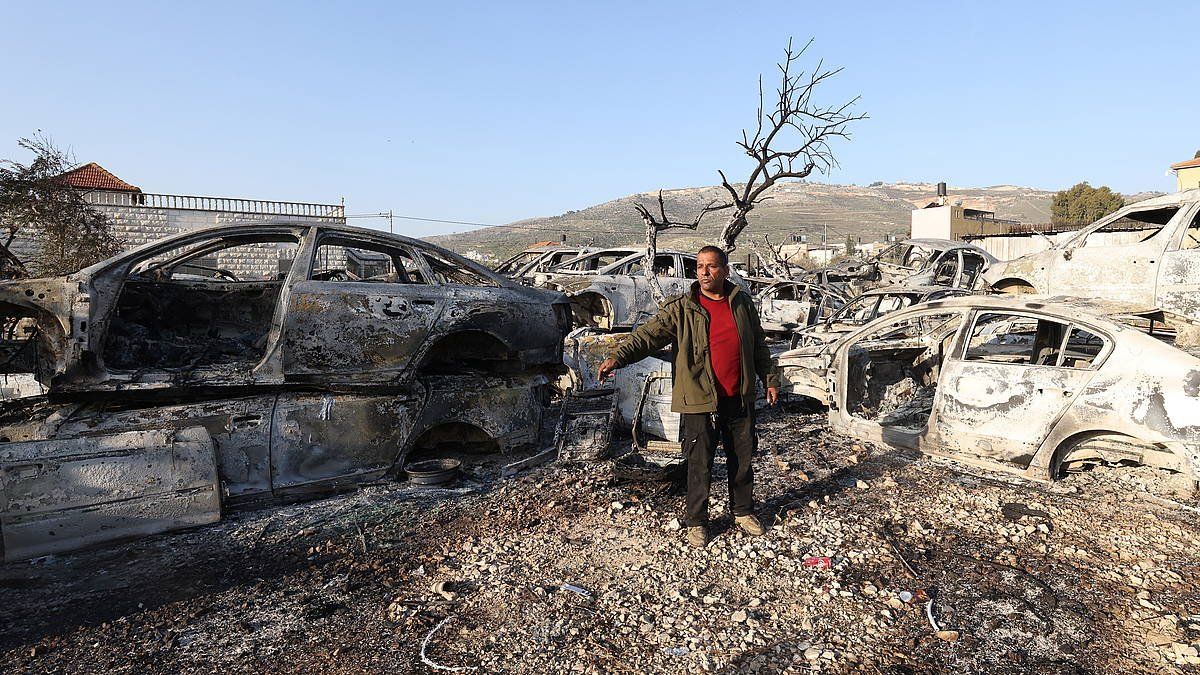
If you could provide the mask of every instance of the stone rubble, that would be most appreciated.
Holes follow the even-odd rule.
[[[426,636],[428,658],[442,665],[500,673],[878,672],[1037,673],[1100,672],[1163,673],[1200,664],[1200,528],[1194,503],[1160,495],[1158,473],[1148,469],[1099,469],[1047,485],[927,457],[877,448],[829,433],[821,415],[772,410],[763,413],[755,480],[766,536],[752,539],[733,526],[719,461],[712,498],[712,542],[703,551],[688,548],[678,518],[683,503],[679,485],[619,482],[608,463],[544,465],[504,481],[484,468],[475,470],[454,489],[419,491],[390,483],[281,509],[240,513],[213,527],[0,568],[0,662],[7,673],[89,669],[118,672],[249,671],[294,672],[427,672],[419,657]],[[828,567],[805,565],[810,558],[829,558]]]

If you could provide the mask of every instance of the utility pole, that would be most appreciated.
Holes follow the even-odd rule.
[[[388,216],[389,226],[389,233],[394,234],[393,223],[394,223],[393,218],[393,212],[390,208],[387,215]]]
[[[824,229],[823,234],[822,245],[827,245],[828,241],[828,227],[827,223],[823,223],[823,227]]]

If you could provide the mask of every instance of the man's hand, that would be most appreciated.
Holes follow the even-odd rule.
[[[601,363],[597,371],[597,377],[598,381],[602,382],[609,378],[618,367],[617,361],[613,358],[608,358]]]
[[[769,406],[774,406],[778,402],[779,394],[778,387],[766,387],[765,399]]]

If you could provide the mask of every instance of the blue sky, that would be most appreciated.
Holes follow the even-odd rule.
[[[23,159],[14,141],[41,128],[83,162],[95,160],[145,191],[323,202],[345,198],[351,214],[393,209],[399,214],[493,223],[564,212],[644,190],[714,184],[718,167],[737,177],[747,170],[734,142],[753,120],[757,75],[771,73],[789,36],[817,39],[810,53],[846,69],[818,98],[831,104],[861,94],[860,109],[870,115],[836,151],[841,167],[820,180],[843,183],[944,180],[963,186],[1017,184],[1056,190],[1084,179],[1126,192],[1174,189],[1166,167],[1200,150],[1200,96],[1193,53],[1200,3],[849,3],[453,3],[37,3],[2,0],[0,34],[11,62],[0,88],[0,157]],[[412,221],[397,229],[418,236],[464,228]]]

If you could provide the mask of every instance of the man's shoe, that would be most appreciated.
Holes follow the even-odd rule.
[[[689,545],[694,548],[704,548],[708,542],[708,530],[706,526],[702,525],[698,526],[691,526],[687,528],[687,540]]]
[[[765,528],[757,518],[753,515],[735,516],[735,523],[745,532],[753,536],[760,536],[765,534]]]

